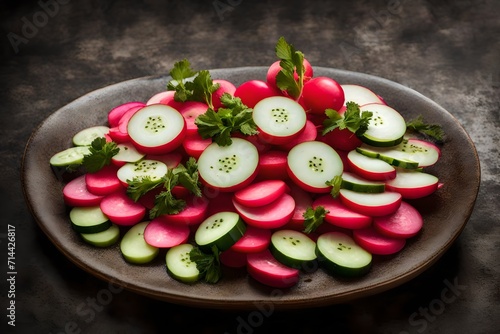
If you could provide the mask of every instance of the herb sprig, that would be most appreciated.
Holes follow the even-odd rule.
[[[197,268],[200,273],[200,277],[204,279],[208,283],[216,284],[222,277],[222,273],[220,261],[219,256],[220,256],[220,252],[216,246],[212,246],[210,254],[201,251],[199,247],[194,247],[189,253],[191,261],[195,262]]]
[[[365,133],[367,129],[373,113],[369,111],[365,111],[361,112],[358,104],[350,101],[346,103],[346,111],[341,115],[336,111],[332,109],[326,109],[325,114],[327,117],[322,124],[323,126],[322,134],[324,135],[332,131],[337,128],[341,130],[345,129],[349,129],[353,133],[359,136]]]
[[[429,124],[425,122],[422,115],[420,115],[415,118],[411,120],[406,122],[407,129],[416,132],[421,133],[438,141],[443,141],[444,137],[444,131],[439,124]]]
[[[317,207],[313,209],[312,207],[307,208],[305,212],[303,214],[304,220],[305,218],[304,225],[304,233],[308,234],[313,232],[322,224],[327,213],[329,213],[329,210],[327,210],[322,206],[317,206]]]
[[[280,67],[282,68],[276,77],[276,85],[282,90],[287,92],[292,98],[297,99],[301,95],[304,83],[304,75],[305,69],[303,63],[304,59],[304,55],[301,51],[297,51],[294,47],[286,41],[284,37],[280,37],[275,48],[276,55],[280,60]],[[296,73],[297,79],[295,76]]]
[[[118,154],[119,150],[115,142],[107,142],[104,137],[98,137],[93,140],[89,148],[90,153],[85,155],[82,161],[83,166],[87,172],[92,173],[96,172],[100,170],[105,166],[111,164],[111,160],[114,155]]]

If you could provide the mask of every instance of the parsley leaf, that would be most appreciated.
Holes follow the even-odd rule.
[[[126,192],[128,196],[136,202],[144,195],[148,192],[162,185],[166,181],[165,177],[153,180],[150,176],[145,176],[141,177],[136,177],[132,180],[127,180],[127,184],[128,184]]]
[[[175,63],[173,68],[169,73],[173,80],[167,83],[167,90],[175,90],[174,98],[178,101],[185,102],[191,97],[192,93],[193,92],[189,91],[185,85],[186,79],[192,78],[196,73],[195,71],[191,69],[191,65],[187,59],[185,59]]]
[[[333,180],[327,181],[324,183],[328,186],[331,186],[332,188],[330,191],[331,196],[335,198],[337,197],[341,188],[342,184],[342,178],[339,174],[332,179]]]
[[[308,234],[315,231],[323,222],[325,217],[328,212],[329,214],[329,210],[327,210],[322,206],[318,206],[314,209],[311,207],[307,208],[303,215],[305,219],[304,224],[305,228],[304,229],[304,233]]]
[[[257,133],[257,127],[252,118],[252,109],[243,104],[240,98],[234,97],[227,93],[224,93],[221,98],[224,107],[219,108],[217,112],[210,108],[207,112],[197,117],[195,123],[198,127],[198,132],[203,139],[211,138],[220,146],[227,146],[232,144],[231,133],[239,132],[245,135],[252,135]]]
[[[187,161],[185,166],[181,164],[174,168],[173,173],[178,177],[178,182],[196,196],[201,198],[202,193],[199,180],[198,167],[196,161],[192,156]]]
[[[191,261],[195,262],[200,275],[207,283],[211,283],[213,284],[218,282],[222,276],[221,266],[219,258],[220,252],[216,246],[211,246],[212,253],[208,254],[201,251],[198,247],[194,247],[189,253]]]
[[[112,157],[117,154],[118,154],[119,150],[115,142],[107,142],[104,137],[100,137],[93,140],[89,148],[90,153],[85,155],[83,159],[82,164],[87,171],[87,172],[92,173],[96,172],[102,169],[105,165],[110,165]]]
[[[305,69],[303,64],[304,58],[304,54],[301,52],[296,50],[291,44],[287,43],[284,37],[280,37],[275,47],[276,55],[280,60],[280,65],[282,69],[277,73],[276,80],[277,86],[282,90],[286,91],[290,96],[296,99],[301,95],[304,82],[304,73]],[[297,75],[297,80],[295,77],[295,72]]]
[[[161,215],[166,214],[177,214],[182,211],[186,207],[186,202],[182,199],[176,199],[172,193],[172,189],[178,184],[178,176],[174,173],[173,169],[169,169],[166,174],[164,178],[165,179],[164,186],[165,190],[164,190],[155,196],[154,207],[150,210],[149,215],[150,219],[153,219]]]
[[[368,128],[369,123],[373,114],[373,113],[369,111],[365,111],[361,112],[358,104],[354,102],[346,102],[346,111],[341,115],[333,109],[326,109],[324,114],[328,117],[323,123],[323,129],[322,134],[324,135],[329,132],[337,128],[341,130],[348,128],[347,129],[359,136],[365,133]]]
[[[422,114],[417,117],[407,122],[406,123],[407,128],[413,131],[421,133],[430,137],[438,141],[442,141],[444,138],[444,132],[441,126],[437,124],[429,124],[425,123]]]
[[[207,104],[210,108],[214,109],[212,99],[212,95],[220,86],[220,84],[214,84],[211,78],[209,71],[203,70],[198,72],[198,73],[192,82],[187,82],[185,86],[192,90],[192,96],[191,100],[196,101],[203,102]]]

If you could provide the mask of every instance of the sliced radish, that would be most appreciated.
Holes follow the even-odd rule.
[[[362,145],[362,141],[352,132],[348,129],[341,129],[337,128],[329,132],[324,135],[320,136],[319,140],[323,141],[335,149],[338,150],[350,151]]]
[[[209,201],[204,197],[190,196],[186,201],[186,207],[180,212],[176,214],[165,214],[160,216],[161,219],[171,223],[179,224],[184,225],[197,225],[201,223],[207,216]]]
[[[72,180],[65,185],[63,189],[63,196],[65,204],[69,206],[92,206],[99,205],[103,198],[103,196],[92,194],[87,188],[85,180],[86,176],[84,174]]]
[[[398,169],[395,178],[386,182],[386,189],[400,193],[405,199],[413,199],[425,197],[435,192],[438,187],[438,178],[430,174],[418,171],[412,170]]]
[[[92,193],[96,195],[106,195],[114,192],[120,189],[123,186],[117,176],[117,167],[112,165],[106,166],[100,170],[94,173],[85,173],[85,182],[88,190]]]
[[[271,150],[260,154],[258,168],[258,178],[262,180],[263,179],[277,179],[284,180],[288,178],[288,175],[286,171],[287,167],[287,158],[288,152],[276,150]]]
[[[287,159],[287,170],[288,174],[293,181],[307,191],[318,193],[322,193],[329,192],[331,187],[325,184],[327,181],[331,181],[334,177],[342,174],[343,170],[343,164],[341,159],[335,150],[326,144],[318,141],[312,141],[299,144],[290,150]]]
[[[153,180],[157,180],[163,177],[167,172],[167,167],[162,161],[145,159],[139,161],[135,163],[127,163],[118,169],[117,176],[124,186],[128,185],[128,182],[133,180],[136,178],[150,177],[152,181]]]
[[[289,194],[283,193],[278,199],[267,205],[259,207],[248,207],[241,204],[234,200],[233,201],[236,210],[247,224],[257,227],[271,229],[282,227],[289,221],[293,214],[295,207],[295,202]]]
[[[185,243],[188,239],[190,232],[189,227],[184,225],[170,223],[165,221],[161,219],[155,218],[149,222],[144,231],[144,238],[147,243],[152,246],[159,248],[169,248]]]
[[[264,250],[269,246],[271,238],[271,230],[269,229],[258,228],[250,225],[248,225],[246,229],[245,233],[231,248],[233,251],[245,253],[255,253],[260,252]]]
[[[351,171],[369,180],[382,181],[388,180],[396,177],[396,169],[392,166],[386,162],[379,159],[366,156],[360,153],[355,150],[351,150],[347,155],[348,164]]]
[[[148,101],[147,100],[146,105],[149,105],[162,103],[162,100],[169,99],[173,98],[175,91],[164,91],[157,93],[150,97]]]
[[[146,159],[149,160],[154,160],[159,161],[163,163],[167,166],[168,169],[172,169],[178,166],[179,164],[182,160],[183,156],[181,153],[175,152],[170,152],[170,153],[159,155],[154,155],[150,154],[146,155]]]
[[[229,95],[234,96],[236,89],[235,85],[231,82],[227,80],[221,79],[214,79],[213,82],[215,84],[219,84],[219,88],[212,94],[212,101],[214,109],[215,110],[217,111],[220,107],[224,107],[220,99],[224,93],[231,94]]]
[[[211,189],[205,186],[204,191],[205,196],[209,199],[210,202],[208,208],[207,216],[209,216],[219,212],[227,211],[232,212],[236,212],[233,203],[233,192],[221,192],[216,189]],[[209,193],[206,193],[211,190],[213,190]]]
[[[281,196],[285,192],[287,187],[285,183],[281,180],[267,180],[254,183],[234,193],[234,199],[239,203],[245,206],[250,207],[256,207],[263,206],[269,204]]]
[[[145,215],[147,209],[142,204],[135,202],[129,197],[126,195],[125,191],[120,190],[105,196],[100,203],[100,207],[103,213],[114,223],[118,225],[127,226],[134,225],[140,222]]]
[[[117,127],[122,116],[130,109],[139,107],[140,108],[145,106],[144,102],[134,101],[118,105],[109,111],[107,116],[108,120],[108,123],[110,127]]]
[[[386,191],[382,193],[371,194],[369,193],[361,193],[345,189],[340,189],[340,199],[342,203],[350,209],[361,214],[369,216],[385,216],[394,213],[400,207],[402,195],[396,192]]]
[[[324,218],[326,222],[339,227],[350,229],[355,229],[364,228],[370,226],[372,222],[372,217],[357,212],[350,209],[343,204],[341,202],[338,198],[334,198],[329,195],[323,195],[314,200],[312,205],[314,209],[319,206],[325,207],[324,208],[329,211]]]
[[[408,203],[403,201],[396,212],[391,215],[380,217],[375,217],[373,223],[373,227],[380,233],[389,237],[398,238],[409,238],[417,235],[423,226],[423,219],[418,210]]]
[[[286,229],[303,230],[304,228],[304,223],[305,219],[303,215],[306,212],[307,208],[311,207],[313,203],[313,199],[310,193],[304,190],[295,184],[290,183],[290,194],[295,202],[295,208],[292,216],[289,222],[285,226]]]
[[[120,133],[124,134],[130,138],[128,132],[128,124],[133,115],[135,115],[139,110],[143,109],[143,106],[138,105],[127,110],[120,119],[117,126],[120,132]]]
[[[230,248],[220,253],[219,258],[222,265],[232,268],[242,268],[246,266],[247,262],[247,256],[245,253],[237,252],[233,250]]]
[[[316,126],[312,121],[308,120],[307,119],[306,124],[304,130],[295,138],[284,144],[280,145],[279,144],[279,149],[281,149],[285,151],[288,151],[298,144],[302,143],[303,142],[312,141],[316,140],[318,132]]]
[[[134,163],[144,158],[145,154],[137,150],[133,144],[129,142],[125,143],[121,143],[116,145],[119,150],[118,154],[114,155],[111,160],[113,164],[119,167],[123,166],[125,163],[130,162]]]
[[[307,110],[312,113],[319,114],[324,114],[325,110],[328,109],[339,110],[344,103],[345,96],[341,85],[336,81],[331,78],[322,76],[318,76],[313,78],[305,83],[304,84],[302,92],[302,97]]]
[[[353,239],[363,248],[369,252],[373,254],[382,255],[389,255],[394,254],[398,252],[403,249],[406,243],[406,239],[402,238],[393,238],[385,236],[376,231],[373,227],[369,227],[363,229],[353,230]]]
[[[257,134],[248,136],[243,134],[240,132],[236,132],[230,135],[233,137],[244,139],[248,141],[254,145],[257,149],[259,153],[264,153],[270,150],[273,147],[269,144],[265,143],[261,141],[260,140]]]
[[[375,146],[381,146],[385,147],[397,145],[402,142],[406,129],[406,122],[399,112],[392,108],[386,105],[377,103],[370,103],[372,104],[367,104],[360,107],[360,112],[369,111],[373,113],[373,114],[369,122],[368,128],[360,137],[361,140],[366,143]]]
[[[280,96],[273,96],[259,101],[255,106],[253,112],[253,119],[259,130],[258,136],[263,141],[267,143],[278,145],[286,144],[291,140],[299,136],[304,129],[307,121],[306,114],[302,106],[292,99]]]
[[[200,115],[205,113],[208,109],[208,105],[204,103],[200,102],[192,101],[187,101],[182,104],[178,109],[178,110],[184,118],[186,122],[186,131],[187,136],[198,133],[198,128],[195,122],[196,118]]]
[[[276,260],[267,248],[264,252],[247,254],[247,270],[250,276],[259,282],[266,285],[277,288],[288,288],[297,284],[300,277],[300,273],[298,269],[287,267]]]
[[[371,90],[366,87],[360,85],[350,84],[342,84],[341,87],[343,88],[345,99],[344,106],[348,102],[354,102],[361,106],[366,104],[373,103],[384,103],[380,97]]]
[[[274,96],[281,96],[281,93],[272,87],[266,82],[259,80],[250,80],[243,83],[237,87],[234,93],[234,96],[240,98],[243,104],[250,108],[254,108],[255,105],[260,101],[266,98]]]
[[[197,133],[193,133],[195,134],[188,135],[184,140],[182,144],[182,145],[184,149],[188,155],[193,157],[196,159],[200,158],[199,157],[208,146],[212,143],[212,139],[210,138],[204,139]]]
[[[127,126],[127,130],[131,140],[138,149],[148,154],[164,154],[172,151],[181,145],[186,133],[186,123],[184,117],[175,109],[169,106],[158,104],[144,107],[134,114],[130,119]]]
[[[202,182],[211,187],[224,191],[235,191],[243,188],[251,183],[256,176],[259,157],[256,147],[248,141],[240,138],[233,138],[230,146],[220,146],[215,143],[210,144],[203,152],[198,159],[198,170]]]

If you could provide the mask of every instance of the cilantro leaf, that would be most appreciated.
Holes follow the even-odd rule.
[[[137,202],[140,198],[148,192],[162,185],[166,181],[165,177],[153,180],[150,176],[146,176],[142,177],[136,177],[132,180],[127,180],[127,184],[128,184],[126,192],[128,196]]]
[[[112,157],[117,154],[118,154],[119,150],[115,142],[107,142],[104,137],[100,137],[93,140],[89,148],[90,153],[85,155],[83,159],[82,164],[87,171],[87,172],[92,173],[96,172],[102,169],[105,165],[110,165]]]
[[[155,196],[154,207],[150,210],[149,215],[151,219],[153,219],[161,215],[166,214],[177,214],[182,211],[186,206],[186,202],[182,199],[176,199],[172,193],[172,189],[178,184],[178,176],[174,174],[173,169],[169,169],[166,174],[164,178],[164,186],[165,190],[164,190]]]
[[[444,132],[441,126],[437,124],[429,124],[425,123],[422,115],[420,115],[414,119],[406,122],[407,128],[411,130],[428,136],[438,141],[442,141],[444,137]]]
[[[330,190],[330,194],[332,195],[332,197],[336,198],[338,195],[342,185],[342,178],[340,175],[336,175],[332,180],[324,182],[327,186],[331,186],[333,188]]]
[[[216,246],[211,246],[212,253],[208,254],[201,251],[198,247],[194,247],[189,253],[191,261],[195,262],[200,275],[207,283],[211,283],[213,284],[218,282],[222,276],[221,266],[219,258],[220,252]]]
[[[186,79],[192,78],[196,73],[191,67],[190,62],[186,59],[184,59],[175,63],[173,68],[169,73],[173,80],[167,83],[167,90],[174,90],[175,92],[174,98],[178,101],[184,102],[190,99],[192,92],[185,86]]]
[[[304,71],[305,71],[303,63],[304,59],[304,55],[302,52],[298,51],[290,44],[286,41],[284,37],[280,37],[275,48],[276,55],[280,60],[280,65],[282,69],[277,73],[276,80],[277,86],[282,90],[286,91],[290,96],[296,99],[301,95],[304,82]],[[297,80],[295,77],[295,72],[297,75]]]
[[[327,119],[323,123],[323,129],[322,134],[324,135],[329,132],[337,128],[341,130],[348,128],[347,129],[359,136],[365,133],[368,128],[373,113],[369,111],[365,111],[361,112],[358,104],[354,102],[346,102],[346,111],[341,115],[333,109],[326,109],[325,112]]]
[[[174,168],[173,173],[177,175],[178,179],[178,182],[182,185],[197,197],[201,197],[202,193],[199,180],[198,167],[196,161],[193,157],[190,157],[186,163],[186,166],[180,164]]]
[[[212,98],[212,94],[220,87],[220,84],[214,84],[211,78],[209,71],[203,70],[198,72],[196,76],[192,82],[186,82],[186,87],[192,91],[191,100],[196,101],[203,102],[207,104],[209,108],[214,109]]]
[[[303,215],[305,219],[304,224],[305,228],[304,229],[304,233],[308,234],[315,231],[323,222],[325,217],[328,212],[329,214],[329,210],[327,210],[322,206],[318,206],[314,209],[311,207],[307,208]]]

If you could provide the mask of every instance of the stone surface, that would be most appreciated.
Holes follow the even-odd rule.
[[[170,326],[186,326],[187,332],[220,333],[260,333],[289,331],[295,333],[339,332],[345,333],[492,333],[499,328],[499,227],[498,198],[500,186],[499,172],[500,46],[500,3],[494,0],[364,1],[216,1],[164,2],[156,0],[130,1],[6,1],[0,11],[2,44],[0,70],[1,173],[0,178],[2,223],[0,233],[4,264],[7,260],[7,224],[16,225],[16,332],[3,315],[0,332],[73,333],[155,333]],[[412,281],[382,294],[340,305],[295,311],[262,310],[223,312],[168,304],[121,290],[89,275],[66,259],[37,227],[24,202],[19,172],[23,150],[32,131],[51,113],[86,93],[111,84],[138,77],[167,73],[175,61],[187,57],[196,69],[222,68],[255,65],[267,66],[276,59],[273,50],[276,40],[282,35],[304,53],[313,65],[339,68],[376,75],[401,83],[434,100],[454,115],[470,135],[477,148],[481,163],[482,181],[475,209],[463,232],[448,252],[430,269]],[[2,301],[9,289],[3,278],[1,288]]]

